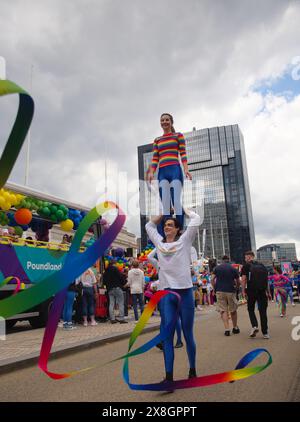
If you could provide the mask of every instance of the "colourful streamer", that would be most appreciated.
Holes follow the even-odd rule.
[[[48,375],[55,379],[64,378],[72,375],[64,374],[55,374],[48,371],[47,366],[48,360],[58,323],[68,285],[70,284],[96,262],[104,253],[119,233],[125,221],[125,216],[115,203],[109,202],[105,202],[90,211],[82,221],[76,232],[70,249],[67,255],[63,268],[55,273],[46,278],[34,286],[14,296],[4,299],[0,301],[0,316],[7,318],[22,312],[35,306],[56,294],[53,302],[45,331],[38,366]],[[118,215],[107,231],[91,246],[83,253],[79,252],[81,242],[84,235],[93,222],[112,209],[118,209]]]
[[[128,354],[118,359],[124,359],[123,372],[123,377],[125,381],[132,390],[165,391],[173,391],[177,389],[181,389],[207,386],[215,384],[234,381],[247,378],[260,372],[267,368],[272,362],[272,358],[269,352],[265,349],[261,348],[255,349],[246,354],[237,364],[235,370],[204,376],[174,381],[167,381],[159,383],[145,384],[134,384],[130,382],[129,375],[129,365],[128,358],[145,352],[144,351],[145,345],[130,353],[132,347],[154,310],[156,305],[162,297],[168,294],[173,294],[176,292],[168,291],[161,292],[157,292],[151,299],[147,307],[150,307],[142,315],[131,336],[129,342]],[[245,368],[248,365],[262,353],[266,353],[268,356],[268,360],[266,364],[250,368]],[[169,330],[161,335],[161,342],[168,334]],[[157,336],[154,343],[151,341],[146,344],[153,343],[152,347],[158,343]],[[171,323],[175,325],[176,319]]]
[[[13,295],[14,295],[19,292],[21,286],[21,282],[19,278],[15,276],[11,276],[6,278],[0,282],[0,289],[5,285],[9,283],[12,279],[15,279],[17,283],[16,288],[14,290]]]
[[[17,286],[12,296],[0,302],[0,317],[7,318],[27,310],[55,295],[48,322],[44,335],[39,362],[40,368],[57,379],[65,376],[48,372],[47,367],[48,360],[57,327],[58,320],[64,301],[68,285],[88,268],[94,264],[107,249],[120,231],[125,221],[125,216],[113,202],[105,202],[90,211],[79,226],[62,269],[43,280],[35,286],[16,295],[20,288],[21,282],[17,279]],[[4,186],[13,168],[21,149],[32,121],[34,110],[34,102],[32,98],[25,90],[9,80],[0,80],[0,96],[12,94],[19,94],[19,107],[15,121],[0,159],[0,189]],[[91,246],[83,253],[78,253],[81,241],[91,224],[108,211],[114,208],[118,208],[118,214],[114,222],[107,231]],[[14,277],[8,277],[2,282],[1,287],[8,282]]]

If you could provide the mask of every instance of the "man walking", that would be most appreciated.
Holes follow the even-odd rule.
[[[124,279],[118,269],[115,265],[115,261],[112,260],[109,265],[103,276],[103,283],[107,289],[109,298],[109,314],[112,325],[117,322],[123,324],[128,322],[124,320],[124,297],[122,288],[124,284]],[[119,313],[119,317],[118,321],[116,319],[114,309],[116,304],[118,305]]]
[[[222,263],[214,268],[212,275],[212,284],[214,289],[216,293],[217,301],[217,307],[221,315],[224,324],[225,330],[225,336],[230,336],[230,330],[229,325],[228,312],[230,312],[233,325],[232,334],[239,334],[240,330],[237,324],[237,312],[238,304],[236,296],[236,288],[239,283],[239,274],[237,270],[230,265],[228,256],[224,255],[222,259]]]
[[[139,260],[134,260],[132,265],[133,267],[128,273],[128,281],[125,287],[130,287],[130,291],[132,296],[135,320],[137,323],[139,318],[138,315],[138,303],[140,308],[140,313],[142,314],[144,310],[144,294],[145,278],[144,273],[139,267]]]
[[[255,313],[255,304],[258,303],[258,308],[260,316],[261,330],[264,338],[269,340],[267,314],[268,298],[271,298],[268,282],[268,272],[264,265],[254,260],[255,254],[251,251],[247,251],[245,254],[245,264],[242,269],[241,276],[242,274],[242,287],[243,297],[247,296],[247,304],[250,321],[251,321],[252,329],[250,333],[250,338],[254,338],[259,331],[258,326],[258,322]]]

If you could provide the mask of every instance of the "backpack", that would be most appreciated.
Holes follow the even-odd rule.
[[[249,280],[246,286],[252,290],[267,290],[268,286],[268,272],[265,266],[257,261],[253,261],[250,265],[249,278]]]

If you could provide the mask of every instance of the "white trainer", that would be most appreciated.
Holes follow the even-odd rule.
[[[250,333],[249,337],[251,338],[255,338],[257,333],[259,332],[259,331],[257,327],[253,327]]]

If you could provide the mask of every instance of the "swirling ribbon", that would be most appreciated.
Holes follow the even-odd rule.
[[[183,389],[197,387],[202,387],[225,382],[233,382],[242,379],[247,378],[260,372],[267,368],[272,362],[272,358],[269,352],[263,348],[254,349],[248,353],[239,361],[234,370],[210,375],[174,381],[169,381],[161,383],[141,384],[134,384],[130,382],[129,375],[129,365],[128,358],[143,353],[153,347],[159,342],[167,338],[170,332],[170,326],[161,331],[161,335],[157,336],[144,345],[132,352],[129,352],[153,312],[157,304],[162,298],[168,294],[174,294],[175,292],[170,291],[156,292],[151,299],[134,330],[130,338],[129,343],[128,354],[117,359],[124,359],[123,372],[123,377],[125,381],[132,390],[165,391],[172,391],[178,389]],[[262,353],[268,354],[268,359],[265,364],[250,368],[245,368]],[[176,322],[177,314],[174,321],[173,319],[171,330],[174,330],[174,326]]]
[[[19,94],[19,106],[16,118],[12,129],[0,159],[0,189],[4,186],[16,161],[25,139],[31,123],[34,111],[34,103],[32,98],[25,90],[9,80],[0,80],[0,96],[4,96],[10,94]]]
[[[0,289],[5,285],[9,283],[12,279],[15,279],[17,283],[16,288],[14,290],[13,295],[14,295],[19,292],[21,286],[21,282],[19,278],[15,276],[9,276],[0,282]]]

